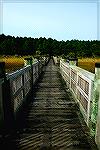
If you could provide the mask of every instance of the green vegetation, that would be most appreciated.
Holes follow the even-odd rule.
[[[0,36],[0,61],[4,61],[6,65],[6,69],[8,73],[9,69],[11,71],[21,68],[24,64],[24,60],[25,56],[28,57],[33,56],[33,57],[38,59],[40,55],[43,56],[48,56],[46,55],[55,56],[60,56],[66,60],[67,58],[72,57],[76,57],[81,59],[78,59],[78,66],[89,71],[94,73],[95,63],[96,62],[100,62],[100,41],[95,40],[91,41],[84,41],[74,40],[68,41],[70,40],[64,41],[58,41],[54,39],[48,38],[48,39],[40,37],[41,38],[34,38],[28,37],[30,38],[24,37],[25,38],[20,37],[16,37],[16,38],[9,35],[7,36],[3,34],[1,35]],[[88,56],[88,60],[87,58]],[[90,58],[92,59],[89,59]]]
[[[100,57],[100,41],[95,40],[91,41],[84,41],[74,40],[68,41],[70,40],[64,41],[58,41],[54,39],[48,38],[48,39],[40,37],[41,38],[34,38],[28,37],[30,38],[24,37],[25,38],[19,37],[15,37],[17,38],[7,35],[9,36],[5,36],[3,33],[1,36],[0,34],[0,55],[22,55],[20,56],[29,55],[36,55],[36,53],[40,54],[41,55],[47,55],[59,56],[63,55],[65,58],[68,57]]]

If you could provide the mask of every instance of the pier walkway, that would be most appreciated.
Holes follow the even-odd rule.
[[[65,85],[64,82],[61,77],[59,71],[59,67],[55,66],[54,64],[52,59],[51,59],[46,67],[44,72],[36,85],[33,90],[33,97],[28,107],[28,108],[23,110],[23,115],[19,118],[22,118],[18,121],[20,122],[16,131],[13,136],[9,136],[5,138],[7,140],[2,141],[2,145],[4,147],[0,149],[19,150],[97,150],[95,143],[91,138],[87,127],[81,116],[78,106],[75,102],[69,90]]]

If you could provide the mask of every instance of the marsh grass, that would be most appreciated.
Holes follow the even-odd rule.
[[[31,57],[29,56],[22,56],[24,57],[18,56],[0,56],[0,62],[3,62],[1,61],[5,62],[5,68],[7,73],[15,71],[23,67],[24,65],[24,59],[28,57]],[[78,59],[78,67],[80,67],[90,72],[94,73],[95,71],[95,64],[96,62],[100,62],[100,58],[81,58],[83,59]]]
[[[95,64],[96,62],[100,62],[100,58],[81,58],[83,59],[78,59],[78,67],[80,67],[90,72],[95,73]]]
[[[18,57],[14,56],[7,56],[3,57],[5,56],[0,56],[0,62],[5,62],[5,69],[7,73],[12,72],[21,68],[24,66],[24,57],[20,57],[16,56]]]

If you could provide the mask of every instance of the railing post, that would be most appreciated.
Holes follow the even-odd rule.
[[[69,65],[73,65],[77,66],[78,64],[78,58],[68,58],[67,61],[68,64],[69,62]]]
[[[0,78],[4,78],[4,80],[6,76],[5,75],[5,62],[0,62]]]
[[[38,78],[41,73],[41,65],[40,67],[41,63],[39,59],[38,62]]]
[[[95,96],[95,101],[96,105],[95,103],[95,108],[96,110],[95,111],[96,115],[95,113],[96,117],[96,129],[95,140],[97,144],[99,149],[100,149],[100,63],[95,63],[95,81],[96,79],[95,84],[95,94],[94,92]]]
[[[27,58],[23,59],[25,60],[25,65],[32,65],[33,62],[32,57]]]
[[[10,84],[9,80],[6,79],[5,67],[5,63],[3,62],[1,62],[0,65],[0,78],[4,78],[4,83],[2,89],[3,104],[4,116],[4,125],[3,129],[4,127],[4,132],[8,133],[13,131],[14,127],[14,117],[13,102],[11,101],[11,97],[10,93],[11,95],[10,90]]]
[[[25,61],[25,65],[30,65],[31,67],[31,86],[33,91],[33,61],[32,57],[28,57],[30,58],[25,58],[26,62]]]
[[[4,74],[5,76],[4,72],[5,73],[4,69],[5,63],[4,62],[0,62],[0,133],[4,132],[3,131],[4,125],[4,114],[3,101],[3,89],[4,79]]]
[[[93,98],[91,106],[91,114],[90,127],[91,135],[95,137],[95,142],[96,140],[97,146],[98,144],[100,148],[100,63],[95,63],[95,74],[94,87],[93,94]]]

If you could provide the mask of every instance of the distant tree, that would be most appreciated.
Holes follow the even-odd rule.
[[[47,55],[47,54],[51,56],[53,55],[57,56],[59,55],[63,55],[64,57],[68,56],[73,57],[100,57],[100,41],[95,40],[91,41],[80,41],[75,39],[73,40],[62,41],[58,41],[54,39],[50,38],[46,39],[44,36],[44,38],[40,37],[38,40],[38,38],[34,38],[28,37],[30,38],[24,37],[25,38],[20,37],[16,37],[16,38],[13,36],[1,34],[0,37],[0,54],[3,55],[16,55],[14,54],[23,55],[35,55],[37,51],[40,51],[40,54],[43,55]]]

